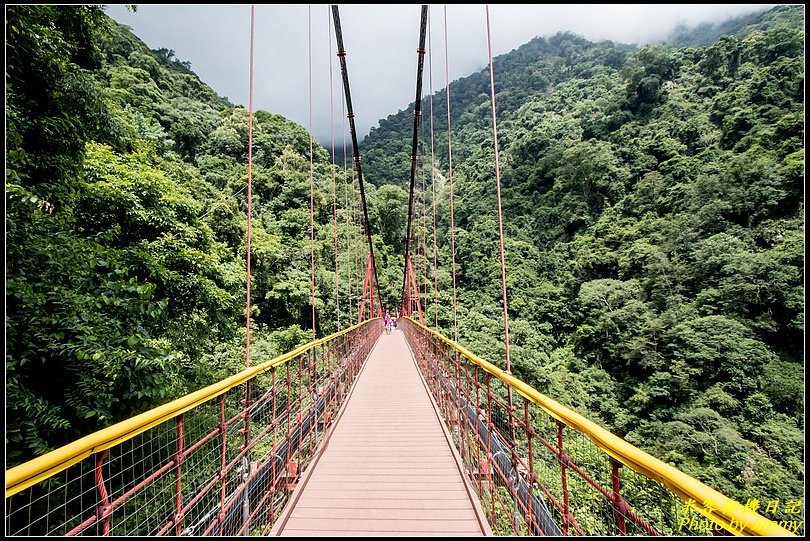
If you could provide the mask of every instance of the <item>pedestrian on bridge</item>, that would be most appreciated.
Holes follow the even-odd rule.
[[[386,334],[390,334],[391,330],[392,320],[388,310],[383,317]]]

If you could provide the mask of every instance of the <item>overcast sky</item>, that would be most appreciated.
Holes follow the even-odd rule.
[[[132,14],[122,5],[109,5],[106,12],[114,19],[131,27],[136,35],[151,48],[173,49],[178,59],[190,62],[194,72],[217,92],[235,104],[248,106],[249,84],[250,5],[160,5],[138,4],[138,11]],[[381,118],[401,110],[414,101],[420,5],[368,5],[340,5],[340,12],[353,104],[360,138]],[[607,39],[627,43],[647,43],[662,39],[681,22],[693,27],[705,22],[717,22],[773,6],[756,4],[738,5],[497,5],[490,6],[493,55],[503,54],[538,36],[548,37],[559,31],[571,31],[593,41]],[[281,114],[308,128],[309,124],[308,5],[256,5],[255,10],[254,45],[254,108]],[[319,141],[326,144],[331,140],[329,59],[333,59],[332,72],[336,135],[342,145],[340,72],[327,5],[312,5],[311,9],[313,120],[313,132]],[[455,80],[487,65],[486,22],[484,5],[458,5],[446,7],[450,79]],[[445,85],[444,6],[431,6],[431,25],[434,92]],[[430,88],[430,61],[426,54],[424,80],[425,96]]]

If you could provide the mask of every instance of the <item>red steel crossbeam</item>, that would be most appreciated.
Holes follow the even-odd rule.
[[[358,308],[358,323],[371,318],[380,316],[379,309],[379,305],[375,313],[374,288],[374,276],[375,276],[373,260],[371,255],[369,255],[363,282],[363,288],[361,297]]]
[[[402,312],[405,317],[410,317],[414,312],[418,313],[419,322],[424,324],[424,319],[421,304],[418,286],[411,262],[410,254],[406,254],[406,294],[403,303]]]

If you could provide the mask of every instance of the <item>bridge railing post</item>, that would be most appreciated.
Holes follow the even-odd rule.
[[[223,532],[225,515],[226,491],[227,477],[226,455],[227,447],[227,428],[225,414],[225,394],[219,396],[219,411],[220,411],[218,431],[221,437],[220,467],[218,473],[220,484],[220,509],[216,516],[218,530],[221,534]]]
[[[557,421],[557,432],[558,456],[561,474],[561,482],[563,498],[563,509],[562,520],[563,534],[568,536],[569,510],[569,497],[567,483],[567,467],[568,460],[563,447],[563,437],[564,423]]]
[[[534,473],[534,467],[532,437],[530,428],[529,411],[529,402],[524,396],[523,400],[524,408],[523,427],[527,442],[528,464],[527,476],[528,492],[529,496],[533,494],[535,482]],[[533,497],[527,497],[526,531],[527,535],[534,535],[533,529],[536,527],[532,505],[533,501]]]
[[[95,473],[96,486],[99,496],[100,503],[97,509],[97,516],[102,525],[102,535],[107,536],[110,534],[110,524],[112,511],[108,494],[105,484],[103,469],[105,461],[109,456],[109,450],[105,450],[96,454]]]
[[[619,472],[621,464],[613,458],[610,458],[613,495],[613,502],[612,502],[616,520],[621,534],[623,535],[627,535],[624,514],[622,508],[624,503],[620,493],[620,489]]]
[[[177,436],[177,450],[174,461],[175,461],[175,514],[173,518],[175,533],[178,537],[182,532],[183,515],[182,480],[182,465],[184,460],[183,445],[184,441],[183,436],[183,414],[176,416]]]
[[[269,513],[270,517],[268,526],[275,521],[275,495],[277,491],[278,480],[277,461],[275,453],[278,445],[277,433],[278,429],[277,400],[278,392],[277,367],[271,368],[271,382],[273,390],[272,409],[272,443],[273,457],[271,463],[270,497],[269,506]]]

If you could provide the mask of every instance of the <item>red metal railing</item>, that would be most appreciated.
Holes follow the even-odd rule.
[[[198,392],[94,434],[6,472],[6,535],[228,535],[267,534],[303,471],[315,453],[326,429],[342,404],[353,381],[383,328],[380,320],[371,320],[252,368]]]
[[[767,535],[790,535],[783,528],[638,449],[554,401],[448,339],[407,318],[401,326],[427,384],[452,435],[467,473],[495,534],[508,535],[703,535],[728,532]],[[700,505],[711,500],[717,508]]]

